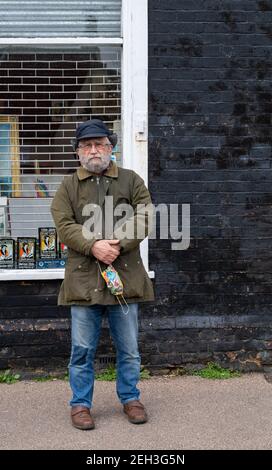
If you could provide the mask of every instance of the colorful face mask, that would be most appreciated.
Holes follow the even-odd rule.
[[[102,271],[99,261],[98,264],[100,271],[101,275],[105,281],[107,286],[111,293],[111,294],[115,295],[124,313],[127,314],[129,310],[129,308],[127,303],[123,295],[123,284],[118,273],[115,268],[111,265],[109,265],[106,269]],[[120,301],[119,296],[122,298],[127,308],[125,312],[123,306]]]
[[[103,271],[101,271],[101,274],[105,281],[112,295],[122,295],[123,293],[123,284],[118,273],[112,265],[110,265]]]

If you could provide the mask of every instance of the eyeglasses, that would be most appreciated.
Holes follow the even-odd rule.
[[[93,149],[91,148],[94,147],[96,151],[101,151],[106,147],[111,146],[111,144],[103,144],[99,142],[91,142],[93,143],[88,143],[79,145],[78,148],[84,150],[84,151],[89,150]]]

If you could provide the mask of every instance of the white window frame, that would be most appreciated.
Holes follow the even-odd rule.
[[[148,135],[148,0],[122,0],[121,38],[11,38],[0,38],[0,44],[13,45],[62,45],[123,45],[122,58],[122,109],[121,116],[122,120],[123,158],[124,167],[132,169],[138,173],[148,186],[148,145],[147,141]],[[29,280],[64,279],[64,269],[2,269],[0,273],[0,280]],[[141,254],[150,278],[154,278],[154,271],[149,272],[148,261],[148,241],[146,238],[141,244]]]

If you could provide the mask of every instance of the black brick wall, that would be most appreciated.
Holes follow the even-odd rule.
[[[170,240],[152,241],[150,268],[156,271],[155,283],[157,296],[157,305],[147,310],[149,317],[163,319],[169,330],[154,330],[152,336],[158,347],[157,362],[176,363],[206,361],[212,358],[242,368],[260,368],[271,360],[272,333],[271,329],[272,295],[271,287],[272,253],[271,133],[272,1],[149,0],[149,179],[153,200],[157,203],[191,203],[191,245],[187,251],[171,251]]]
[[[191,245],[187,251],[171,251],[171,240],[154,240],[150,242],[150,269],[155,271],[156,302],[142,306],[140,340],[143,363],[153,369],[204,363],[212,360],[245,370],[259,370],[272,363],[271,281],[272,277],[271,231],[272,217],[271,131],[272,1],[222,0],[149,0],[149,185],[155,203],[191,203]],[[10,331],[1,336],[0,367],[23,365],[42,366],[47,364],[62,365],[67,360],[69,352],[69,331],[68,310],[56,308],[57,281],[45,282],[6,283],[2,291],[5,307],[0,309],[3,324]],[[108,340],[108,333],[104,330],[98,353],[101,357],[113,354]]]

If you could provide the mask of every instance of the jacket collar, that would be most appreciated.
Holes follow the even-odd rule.
[[[115,162],[111,161],[110,162],[109,166],[103,174],[102,176],[117,178],[118,176],[118,167]],[[78,178],[80,181],[88,178],[92,176],[98,176],[82,167],[79,167],[77,170],[77,174]]]

